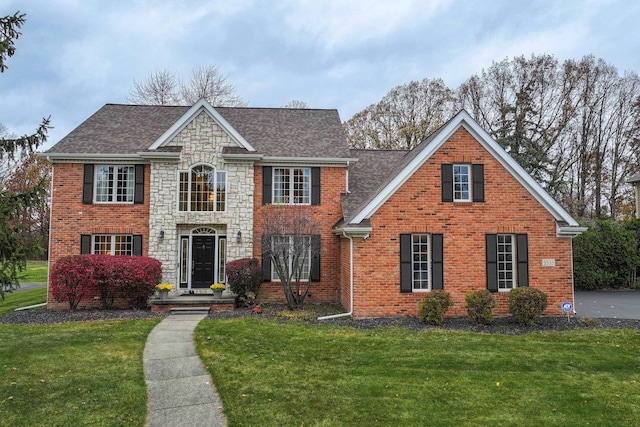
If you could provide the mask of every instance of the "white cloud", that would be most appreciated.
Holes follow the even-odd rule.
[[[330,49],[343,44],[358,44],[371,40],[381,39],[398,31],[406,31],[407,27],[413,26],[417,22],[423,23],[429,19],[440,9],[448,5],[451,0],[431,0],[427,1],[397,0],[393,2],[379,2],[367,0],[353,0],[348,2],[339,0],[321,1],[313,0],[291,1],[286,8],[282,7],[284,15],[284,21],[291,29],[312,39],[317,41],[326,48]]]

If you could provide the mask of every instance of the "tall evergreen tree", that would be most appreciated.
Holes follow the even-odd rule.
[[[28,253],[33,253],[35,244],[27,239],[23,229],[24,225],[14,220],[26,210],[39,206],[46,193],[46,179],[41,179],[32,186],[21,191],[12,191],[6,188],[4,183],[0,183],[0,300],[4,300],[5,292],[16,289],[19,285],[17,277],[17,272],[25,268]],[[16,138],[0,138],[0,160],[7,158],[14,159],[18,156],[24,156],[33,152],[45,142],[50,121],[47,117],[37,129],[35,133]],[[4,72],[8,68],[5,63],[8,58],[15,54],[15,42],[21,34],[19,30],[25,22],[25,14],[17,12],[13,15],[0,17],[0,72]],[[10,163],[0,162],[3,166]]]

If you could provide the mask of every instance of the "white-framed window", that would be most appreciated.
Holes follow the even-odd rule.
[[[106,234],[102,235],[98,234],[92,236],[92,253],[100,255],[133,255],[133,235],[117,235],[119,234],[110,235]]]
[[[95,172],[95,203],[134,203],[135,178],[135,166],[96,165]]]
[[[453,164],[453,202],[460,202],[471,201],[471,169],[470,165],[460,164]]]
[[[412,237],[412,285],[413,291],[427,291],[431,289],[431,255],[430,234],[412,234],[411,239]]]
[[[307,235],[302,236],[298,235],[284,236],[272,236],[272,249],[279,254],[279,259],[288,264],[288,271],[293,271],[293,268],[297,266],[301,269],[300,277],[302,281],[309,281],[311,270],[311,249],[312,243],[311,236]],[[272,259],[271,274],[272,281],[280,281],[274,264]],[[303,258],[301,265],[299,261],[300,257]],[[295,278],[295,274],[292,276]]]
[[[497,271],[498,291],[507,291],[516,287],[516,265],[515,240],[515,236],[510,234],[497,234]]]
[[[311,204],[311,168],[285,168],[273,167],[273,195],[272,199],[274,204]]]
[[[206,211],[216,211],[221,212],[226,210],[226,196],[227,191],[226,172],[222,171],[218,171],[213,167],[206,165],[194,165],[187,171],[179,171],[179,191],[178,210],[195,212]]]

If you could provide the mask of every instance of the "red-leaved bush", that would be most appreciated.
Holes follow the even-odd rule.
[[[231,291],[242,297],[246,296],[249,292],[254,293],[257,298],[259,288],[262,283],[262,270],[257,259],[253,258],[242,258],[237,260],[231,261],[226,264],[227,283],[229,284]]]
[[[51,287],[54,298],[59,302],[68,301],[72,310],[76,309],[78,305],[87,294],[92,291],[99,296],[101,309],[112,309],[115,299],[120,298],[126,301],[128,306],[134,308],[145,308],[149,297],[155,290],[155,285],[160,283],[162,275],[161,263],[153,258],[137,256],[77,255],[63,258],[56,263],[51,273]]]
[[[59,302],[69,302],[69,306],[70,310],[75,310],[80,302],[86,297],[89,292],[95,285],[93,273],[93,264],[90,259],[91,255],[75,255],[62,258],[55,263],[50,272],[50,286],[53,297]]]
[[[120,295],[128,301],[130,306],[134,308],[145,308],[148,302],[148,298],[155,292],[155,286],[161,282],[162,276],[161,262],[153,258],[137,256],[133,257],[123,256],[113,258],[121,258],[121,263],[117,270],[118,274],[114,278],[114,282],[119,286]]]

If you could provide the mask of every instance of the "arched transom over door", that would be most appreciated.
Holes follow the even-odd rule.
[[[199,227],[191,230],[189,234],[180,236],[180,288],[187,289],[205,289],[214,283],[225,283],[226,243],[226,236],[221,234],[215,229],[207,227]]]

